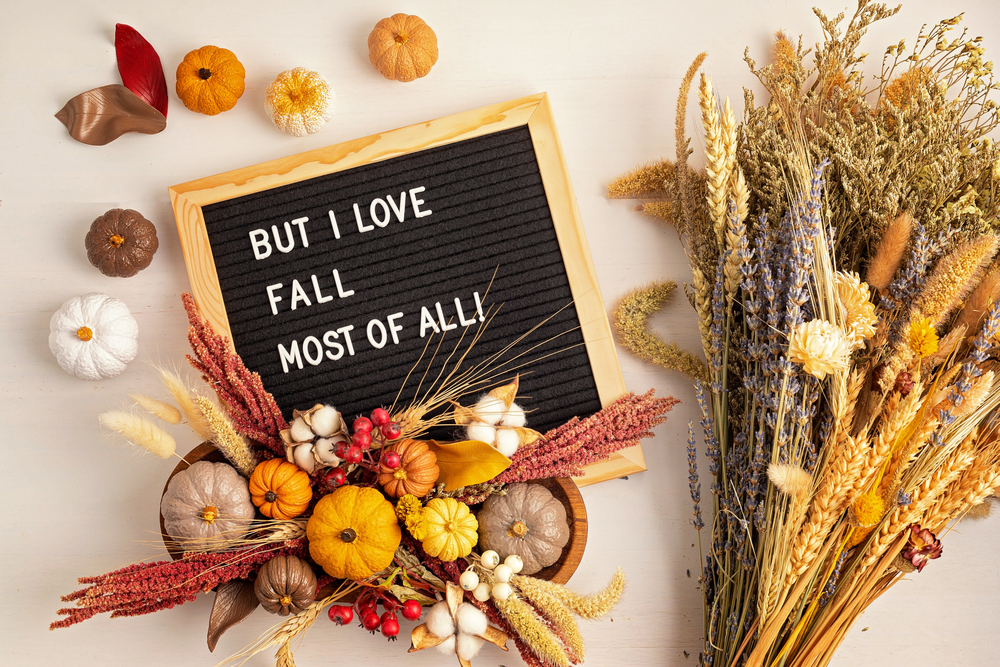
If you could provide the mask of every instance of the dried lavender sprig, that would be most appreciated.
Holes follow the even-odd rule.
[[[701,487],[697,467],[697,452],[695,441],[693,422],[688,421],[688,428],[687,453],[689,471],[689,489],[693,505],[693,512],[694,518],[692,522],[694,526],[697,530],[701,530],[705,526],[702,517],[700,504],[701,498]]]

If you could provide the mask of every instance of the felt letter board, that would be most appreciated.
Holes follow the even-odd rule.
[[[469,350],[460,368],[469,368],[497,354],[491,384],[503,384],[520,374],[519,402],[528,412],[530,426],[544,433],[575,416],[587,417],[625,393],[607,319],[545,93],[174,186],[170,193],[195,299],[204,317],[231,339],[235,350],[287,413],[321,402],[333,404],[349,419],[379,406],[408,405],[434,352],[429,379]],[[588,469],[578,483],[592,483],[646,469],[638,445]],[[490,385],[462,400],[468,406]],[[418,371],[402,385],[419,360]]]

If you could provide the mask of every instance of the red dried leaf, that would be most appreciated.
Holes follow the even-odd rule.
[[[158,55],[151,45],[133,28],[124,24],[116,24],[115,43],[118,67],[124,85],[135,94],[156,109],[166,117],[168,104],[168,94],[162,66]]]

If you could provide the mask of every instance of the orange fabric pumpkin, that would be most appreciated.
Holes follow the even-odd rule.
[[[313,494],[309,476],[297,466],[284,460],[275,458],[258,464],[251,475],[249,485],[252,501],[265,516],[275,519],[286,520],[299,516],[307,509]]]
[[[436,453],[430,450],[426,442],[412,439],[403,439],[392,444],[385,449],[399,454],[400,464],[395,470],[380,462],[378,480],[388,495],[399,498],[406,494],[421,497],[429,493],[434,487],[440,474]]]
[[[215,115],[233,108],[245,90],[245,68],[230,50],[209,45],[188,53],[178,67],[176,74],[176,93],[188,109],[208,115]]]
[[[385,78],[405,82],[413,80],[427,75],[438,58],[437,38],[433,30],[419,17],[399,13],[378,22],[370,34],[368,40],[370,61]]]

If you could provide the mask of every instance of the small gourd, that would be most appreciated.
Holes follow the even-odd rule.
[[[430,450],[426,442],[404,438],[387,447],[384,451],[398,454],[400,462],[396,468],[389,467],[384,461],[380,464],[378,480],[388,495],[398,498],[408,494],[419,498],[428,494],[434,487],[440,474],[436,453]]]
[[[495,550],[503,560],[514,554],[521,557],[523,564],[522,575],[531,575],[557,562],[570,536],[565,506],[542,485],[520,483],[509,485],[505,496],[490,496],[478,513],[480,546],[484,549]]]
[[[188,53],[178,66],[176,74],[176,93],[187,108],[193,111],[213,116],[233,108],[245,90],[245,68],[232,52],[227,49],[209,45]]]
[[[333,89],[319,73],[300,67],[282,72],[268,87],[265,94],[265,108],[269,117],[277,128],[294,136],[302,136],[319,131],[333,115]]]
[[[256,466],[250,478],[249,487],[253,502],[265,516],[280,520],[287,520],[299,516],[307,509],[313,494],[309,476],[295,464],[278,458],[265,461]]]
[[[436,34],[420,17],[399,13],[378,22],[368,37],[369,57],[372,64],[387,79],[408,82],[427,75],[438,58],[438,50]]]
[[[446,562],[469,555],[478,540],[477,530],[479,526],[476,516],[471,513],[468,506],[452,498],[436,498],[429,501],[423,511],[424,537],[422,541],[422,548],[429,555]]]
[[[158,247],[158,241],[155,226],[138,212],[130,209],[111,209],[93,221],[85,240],[85,244],[89,261],[105,275],[113,277],[131,277],[149,266]]]
[[[50,320],[49,346],[63,370],[85,380],[97,380],[119,375],[136,355],[138,347],[138,327],[127,306],[121,300],[99,293],[91,293],[67,300]]]
[[[310,557],[330,575],[340,579],[363,580],[391,565],[401,539],[401,533],[394,507],[380,492],[373,488],[353,486],[342,487],[322,498],[317,504],[307,524]]]
[[[312,604],[315,598],[317,579],[315,574],[307,562],[295,556],[283,554],[274,557],[261,567],[254,584],[255,593],[262,606],[267,612],[285,616],[298,613]]]
[[[246,480],[229,464],[206,461],[198,461],[172,477],[161,500],[160,507],[164,527],[168,535],[176,540],[200,540],[220,536],[233,540],[239,539],[248,529],[255,514],[254,506],[251,502]]]

